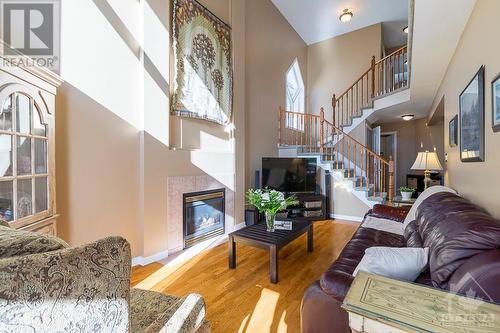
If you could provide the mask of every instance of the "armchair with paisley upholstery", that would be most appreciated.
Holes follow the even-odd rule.
[[[152,291],[130,288],[131,255],[129,243],[121,237],[110,237],[85,245],[72,248],[59,238],[28,232],[15,230],[0,225],[0,332],[177,332],[198,333],[211,331],[209,324],[205,319],[205,304],[201,295],[191,294],[184,297],[177,297]]]

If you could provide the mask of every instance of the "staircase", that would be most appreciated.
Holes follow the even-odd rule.
[[[408,77],[408,57],[407,46],[405,46],[376,62],[374,57],[372,57],[371,66],[343,93],[337,97],[334,93],[332,100],[333,114],[333,124],[343,129],[352,126],[354,121],[373,109],[375,100],[397,92],[408,87],[409,82]]]
[[[278,138],[278,146],[281,150],[288,150],[288,155],[299,156],[313,156],[317,157],[322,168],[329,171],[337,181],[342,180],[349,185],[355,195],[369,206],[385,200],[392,201],[394,193],[394,161],[386,160],[348,134],[355,126],[367,118],[374,110],[374,101],[407,88],[409,83],[407,57],[407,47],[406,46],[376,62],[373,56],[370,68],[343,93],[337,97],[333,95],[332,101],[333,115],[332,121],[325,119],[325,113],[322,107],[319,115],[293,112],[280,108],[279,113]]]

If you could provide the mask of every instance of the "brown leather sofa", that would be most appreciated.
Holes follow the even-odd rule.
[[[421,284],[487,300],[500,303],[500,289],[497,284],[500,279],[500,221],[494,219],[480,208],[453,193],[441,192],[430,196],[418,206],[415,219],[404,230],[404,236],[361,226],[343,250],[338,258],[323,275],[306,290],[301,307],[301,325],[303,333],[335,333],[350,332],[347,313],[340,307],[354,278],[352,274],[364,254],[365,249],[374,246],[399,247],[429,247],[429,268],[421,274],[415,282]],[[405,208],[395,208],[377,204],[364,218],[373,217],[402,222],[409,211]]]

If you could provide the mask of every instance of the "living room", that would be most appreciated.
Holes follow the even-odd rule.
[[[92,0],[1,0],[0,128],[2,172],[0,183],[0,331],[163,332],[491,332],[500,331],[500,290],[495,286],[500,272],[500,213],[496,188],[500,157],[496,149],[500,124],[500,63],[495,42],[500,4],[497,0],[323,0],[313,3],[296,0]]]

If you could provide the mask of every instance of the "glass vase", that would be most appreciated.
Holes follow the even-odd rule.
[[[274,214],[267,212],[265,214],[266,219],[267,231],[268,232],[274,232],[275,218],[275,214]]]

